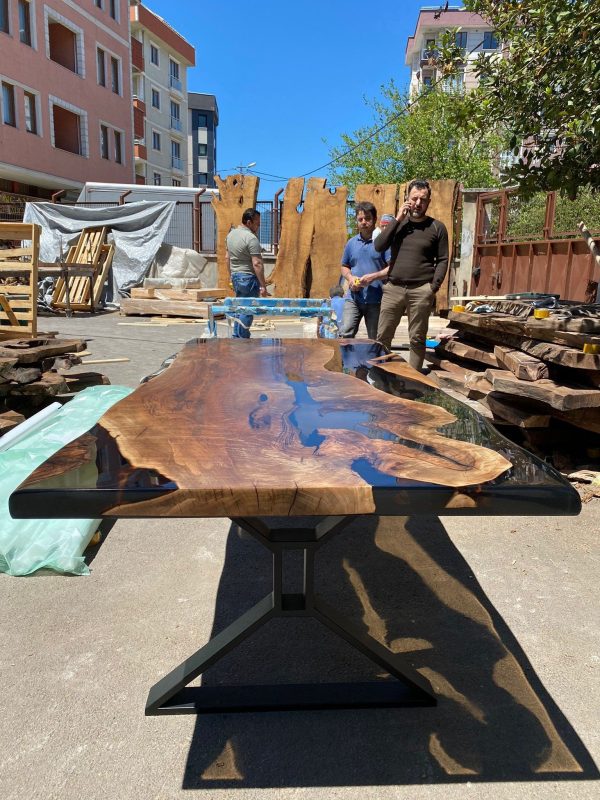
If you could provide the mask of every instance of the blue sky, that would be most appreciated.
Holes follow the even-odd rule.
[[[224,175],[237,165],[256,161],[255,170],[286,178],[310,172],[329,161],[329,147],[340,143],[340,134],[353,131],[373,119],[363,99],[379,96],[381,86],[393,77],[400,88],[408,84],[409,70],[404,64],[405,41],[414,31],[421,3],[413,0],[379,3],[351,0],[260,0],[256,3],[238,0],[143,0],[146,5],[180,32],[196,49],[196,67],[188,72],[188,90],[216,94],[219,110],[217,171]],[[280,178],[271,183],[261,176],[261,196],[284,185]],[[328,177],[327,167],[313,174]]]

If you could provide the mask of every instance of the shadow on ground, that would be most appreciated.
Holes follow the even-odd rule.
[[[438,518],[360,517],[318,551],[318,592],[392,651],[404,654],[411,664],[432,682],[439,701],[434,708],[287,712],[198,716],[183,780],[183,789],[398,785],[430,783],[598,779],[600,774],[580,739],[541,683],[512,633],[489,601]],[[203,685],[360,681],[380,678],[380,669],[314,620],[274,619],[204,674]],[[271,556],[265,548],[232,524],[217,601],[213,636],[270,591]]]

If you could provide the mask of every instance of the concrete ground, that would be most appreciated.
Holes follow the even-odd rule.
[[[130,520],[117,522],[100,546],[88,552],[91,576],[74,578],[49,573],[23,578],[0,575],[2,618],[0,748],[0,796],[4,800],[134,800],[168,800],[179,797],[352,799],[423,798],[599,798],[597,761],[600,755],[599,719],[598,500],[591,500],[577,518],[360,518],[323,548],[319,558],[318,587],[342,611],[408,661],[433,683],[439,698],[435,708],[197,716],[144,717],[147,692],[157,680],[269,591],[270,554],[227,520]],[[205,674],[203,683],[368,680],[378,669],[310,620],[273,621]],[[203,324],[162,327],[118,324],[136,321],[109,314],[95,317],[41,318],[41,329],[89,338],[90,358],[128,357],[131,361],[80,368],[102,370],[113,382],[133,386],[190,338],[202,334]],[[300,335],[302,324],[290,322],[254,335]],[[432,333],[445,323],[432,321]]]

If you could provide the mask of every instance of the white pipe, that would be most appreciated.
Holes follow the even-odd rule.
[[[46,422],[47,418],[63,407],[60,403],[54,402],[3,435],[0,439],[0,452],[10,448],[11,447],[35,430],[39,428]]]

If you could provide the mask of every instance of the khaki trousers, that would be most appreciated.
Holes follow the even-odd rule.
[[[410,346],[410,365],[419,371],[422,367],[426,349],[426,339],[429,318],[432,308],[435,296],[430,284],[426,283],[419,286],[395,285],[388,283],[383,286],[383,291],[377,335],[377,340],[389,350],[396,330],[402,316],[406,313],[408,317],[408,327]]]

